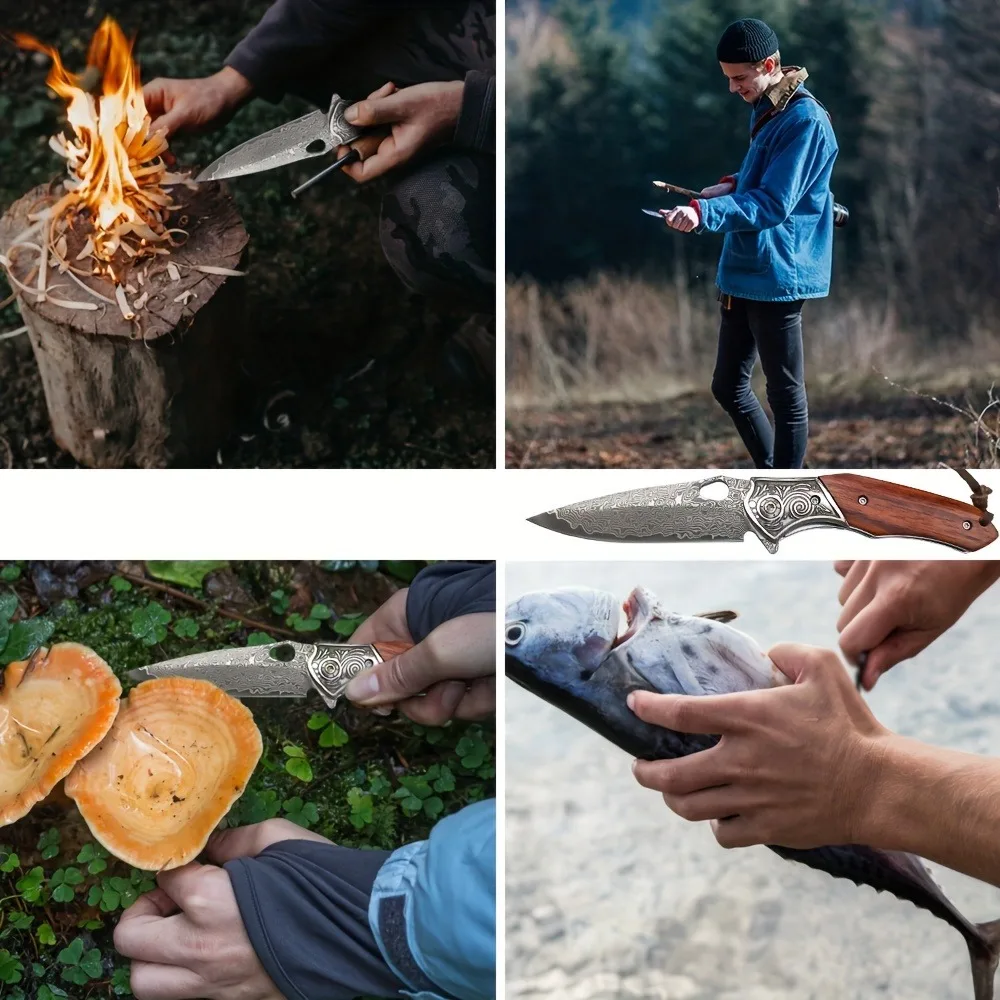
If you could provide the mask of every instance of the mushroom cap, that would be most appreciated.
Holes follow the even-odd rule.
[[[176,868],[196,858],[216,826],[244,790],[262,754],[262,739],[249,708],[208,681],[181,677],[165,677],[142,682],[124,698],[113,726],[99,746],[73,770],[65,783],[66,792],[75,802],[94,837],[111,853],[136,868],[154,871]]]
[[[3,674],[0,696],[0,827],[17,821],[46,796],[110,731],[120,704],[121,684],[109,666],[91,649],[76,643],[61,643],[37,650],[29,660],[10,663]]]

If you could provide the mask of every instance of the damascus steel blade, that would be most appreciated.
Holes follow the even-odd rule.
[[[356,139],[362,134],[362,130],[347,123],[343,116],[349,103],[334,94],[329,110],[325,112],[318,110],[248,140],[219,157],[194,179],[199,182],[221,180],[266,171],[329,152]]]
[[[367,644],[306,644],[289,641],[274,644],[193,654],[129,671],[129,677],[136,682],[170,676],[185,676],[209,681],[237,698],[304,698],[314,688],[329,707],[333,708],[353,677],[383,661],[375,647]]]
[[[746,510],[745,499],[753,489],[753,481],[719,476],[697,482],[643,488],[621,492],[557,508],[528,519],[534,523],[568,535],[610,541],[742,540],[747,531],[757,531]],[[724,499],[710,499],[700,495],[703,488],[714,483],[724,483],[729,490]]]
[[[305,697],[313,687],[306,656],[307,645],[293,642],[273,644],[193,654],[129,671],[129,677],[136,681],[173,676],[190,677],[209,681],[237,698]]]

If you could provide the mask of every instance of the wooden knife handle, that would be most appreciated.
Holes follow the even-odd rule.
[[[393,641],[389,642],[378,642],[372,643],[383,660],[387,660],[392,658],[411,648],[413,644],[408,642],[398,641]]]
[[[977,551],[995,540],[999,534],[993,524],[981,525],[982,512],[972,505],[936,494],[863,476],[847,473],[818,477],[835,501],[851,527],[874,536],[913,536],[954,546],[966,551]]]

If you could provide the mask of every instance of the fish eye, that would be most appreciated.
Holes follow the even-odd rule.
[[[505,643],[509,646],[514,646],[521,642],[526,633],[526,629],[523,623],[516,622],[507,625],[505,631]]]

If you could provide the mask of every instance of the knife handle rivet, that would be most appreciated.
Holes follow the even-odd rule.
[[[963,528],[966,530],[971,530],[972,526],[972,523],[967,520],[963,522]]]
[[[863,506],[868,503],[868,498],[865,496],[860,496],[858,499],[858,503]]]

